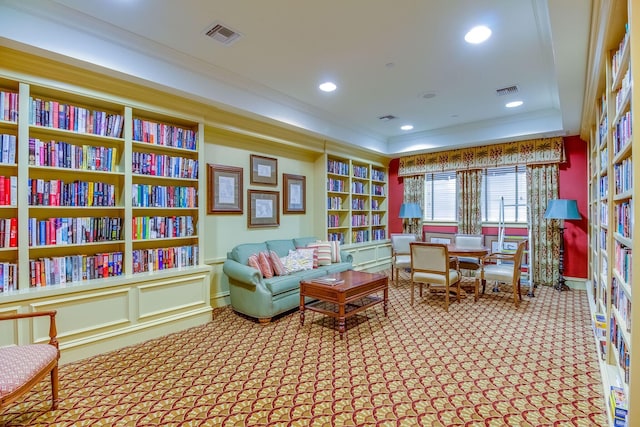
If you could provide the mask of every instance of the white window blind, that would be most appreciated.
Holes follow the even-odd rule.
[[[450,172],[428,173],[425,176],[425,198],[424,221],[456,221],[456,174],[454,170]]]
[[[503,197],[504,201],[504,221],[514,223],[527,223],[527,206],[526,166],[513,166],[509,167],[489,168],[484,171],[482,187],[483,194],[481,203],[482,217],[483,222],[498,222],[500,218],[500,202]]]

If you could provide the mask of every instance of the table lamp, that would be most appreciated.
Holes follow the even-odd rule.
[[[404,233],[409,233],[414,234],[416,233],[410,231],[416,219],[422,218],[422,210],[418,203],[402,203],[400,209],[399,218],[403,218],[403,225]],[[421,232],[417,239],[420,241],[422,240]]]
[[[559,254],[559,276],[557,286],[554,287],[559,291],[569,288],[565,284],[565,280],[563,275],[564,265],[564,228],[563,226],[564,220],[580,220],[581,216],[579,213],[576,200],[562,199],[549,200],[549,201],[544,218],[546,219],[559,220],[560,241]]]

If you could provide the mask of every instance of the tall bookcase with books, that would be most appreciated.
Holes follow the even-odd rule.
[[[210,320],[210,266],[204,265],[199,230],[204,211],[199,195],[203,187],[201,158],[204,126],[201,120],[175,112],[77,87],[48,81],[28,83],[5,75],[0,77],[0,312],[30,311],[36,309],[56,309],[64,320],[59,327],[61,347],[69,360],[89,355],[87,343],[97,343],[94,351],[103,351],[142,339],[149,339],[169,330],[198,325]],[[0,336],[0,345],[17,343],[29,337],[21,329],[17,335]]]
[[[360,160],[355,160],[340,156],[328,155],[326,159],[326,180],[327,238],[331,240],[337,240],[344,244],[368,243],[387,239],[387,175],[386,170],[383,166]]]
[[[18,113],[18,94],[19,88],[16,82],[0,79],[0,204],[0,292],[8,289],[17,287],[17,273],[18,261],[17,222],[18,218],[17,201],[17,177],[18,173],[17,156]]]
[[[599,28],[594,30],[604,34],[602,51],[607,53],[601,73],[597,76],[598,86],[590,134],[589,160],[590,270],[589,298],[592,311],[607,410],[610,425],[636,425],[640,420],[640,412],[629,404],[640,396],[640,380],[632,375],[640,368],[640,352],[637,348],[640,344],[640,328],[632,326],[633,319],[640,319],[640,303],[633,301],[634,291],[633,274],[638,271],[638,260],[634,261],[632,256],[634,244],[634,224],[638,218],[634,202],[640,195],[637,186],[633,185],[634,177],[639,175],[638,166],[633,164],[633,153],[640,151],[640,138],[633,138],[634,122],[638,124],[637,113],[640,92],[633,89],[633,80],[640,81],[638,67],[632,67],[640,58],[640,42],[637,28],[632,28],[631,22],[640,23],[640,12],[631,8],[631,0],[615,0],[599,11]]]

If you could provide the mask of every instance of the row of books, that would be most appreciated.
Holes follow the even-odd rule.
[[[34,125],[83,133],[120,138],[122,134],[123,122],[123,115],[117,114],[104,111],[94,111],[81,107],[56,101],[30,97],[30,125]]]
[[[132,152],[132,172],[138,174],[154,176],[194,179],[198,179],[198,160],[191,159],[158,154],[154,153]]]
[[[351,191],[352,193],[361,194],[367,194],[367,190],[366,186],[363,182],[355,181],[351,183]]]
[[[365,214],[354,214],[356,215],[352,215],[351,221],[351,225],[356,227],[363,226],[367,226],[368,224],[368,216]]]
[[[625,330],[630,333],[631,329],[631,302],[623,287],[616,277],[613,277],[611,287],[611,304],[616,310],[619,318],[624,322]]]
[[[352,209],[357,210],[365,210],[366,208],[366,201],[365,199],[355,198],[352,201]]]
[[[16,165],[16,149],[17,139],[15,135],[7,134],[0,134],[0,163],[5,164]]]
[[[385,181],[386,177],[385,172],[380,170],[372,169],[371,178],[375,181]]]
[[[372,186],[372,195],[379,196],[384,196],[385,194],[385,188],[383,185],[379,185],[375,184],[373,185]]]
[[[18,118],[18,111],[19,97],[18,93],[7,91],[0,91],[0,119],[5,121],[9,121],[16,122]]]
[[[328,159],[327,170],[327,172],[335,174],[346,175],[350,174],[349,173],[349,168],[348,164],[340,161]]]
[[[179,237],[188,237],[193,235],[195,231],[193,217],[189,216],[146,216],[144,217],[133,217],[132,221],[133,239],[138,240]]]
[[[193,208],[197,207],[197,191],[195,187],[173,186],[161,186],[145,184],[132,184],[132,203],[133,207],[154,207],[175,208],[179,207],[184,208]]]
[[[629,40],[629,35],[628,31],[627,31],[620,42],[618,48],[612,56],[611,68],[613,77],[615,78],[619,71],[620,66],[625,48]]]
[[[133,273],[151,272],[175,268],[179,268],[198,265],[198,245],[189,245],[176,247],[149,249],[132,250],[133,264]]]
[[[633,282],[632,275],[632,249],[625,246],[616,241],[614,245],[614,264],[615,268],[618,272],[622,279],[630,286],[631,286]]]
[[[365,166],[361,166],[353,165],[353,176],[358,178],[362,178],[366,179],[368,176],[368,167]]]
[[[34,247],[38,246],[53,245],[84,244],[88,243],[110,241],[117,241],[121,240],[121,218],[117,217],[69,217],[61,218],[53,218],[43,219],[29,218],[28,228],[29,238],[29,246]]]
[[[327,226],[330,227],[339,227],[340,225],[340,219],[339,215],[331,214],[327,217],[328,222]]]
[[[618,364],[618,365],[624,374],[623,378],[624,384],[629,384],[629,374],[630,362],[629,347],[623,333],[624,329],[620,327],[615,316],[612,313],[610,320],[610,340],[613,346]]]
[[[328,197],[327,200],[327,208],[330,209],[342,209],[342,199],[343,198],[334,196],[332,197]]]
[[[372,236],[374,241],[377,240],[382,240],[386,239],[386,230],[383,228],[372,229]]]
[[[137,118],[133,118],[133,139],[137,141],[172,147],[193,150],[197,150],[197,132],[191,129],[187,129],[167,124],[150,121]]]
[[[613,176],[614,174],[614,182],[615,194],[620,194],[629,191],[633,188],[633,163],[631,158],[626,158],[621,162],[614,165]]]
[[[345,181],[340,179],[338,179],[328,178],[327,183],[327,190],[330,191],[345,192],[346,190]]]
[[[0,219],[0,247],[3,248],[18,247],[17,236],[17,220],[16,216],[11,218],[6,218]]]
[[[0,176],[0,206],[17,206],[17,176]]]
[[[28,181],[29,206],[90,206],[115,207],[115,186],[111,184],[100,182],[93,182],[77,181],[66,183],[61,180],[30,179]]]
[[[111,252],[109,253],[100,253],[93,255],[76,255],[46,258],[33,259],[29,261],[30,283],[31,287],[39,287],[84,281],[88,280],[119,276],[123,274],[123,252]]]
[[[615,125],[613,135],[614,155],[621,151],[624,148],[631,142],[632,134],[632,120],[631,111],[627,111],[620,119]]]
[[[18,269],[17,264],[13,263],[5,262],[0,262],[0,293],[5,292],[15,291],[17,288],[18,274]]]
[[[614,210],[615,214],[614,216],[618,233],[624,237],[628,239],[633,239],[632,233],[633,227],[632,228],[633,220],[633,200],[629,200],[629,201],[618,204],[614,206]]]
[[[328,233],[327,238],[328,241],[337,241],[341,243],[342,244],[344,244],[344,233],[342,232],[331,232],[333,233]]]
[[[108,171],[115,171],[117,166],[117,148],[86,145],[76,145],[61,141],[42,141],[36,138],[29,138],[29,165],[68,168],[83,170]]]
[[[369,231],[367,230],[358,230],[352,232],[352,242],[354,243],[358,243],[367,242],[370,240],[369,237]]]

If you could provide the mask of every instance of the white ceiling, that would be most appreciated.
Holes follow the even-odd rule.
[[[0,5],[0,43],[72,59],[81,65],[114,72],[237,111],[245,112],[389,155],[548,136],[579,134],[587,61],[591,0],[324,0],[320,1],[268,0],[3,0]],[[205,32],[215,20],[241,33],[241,37],[229,47],[205,36]],[[489,25],[494,33],[485,44],[471,45],[462,40],[466,31],[477,24]],[[326,78],[336,82],[339,90],[327,95],[316,88]],[[499,97],[495,89],[517,85],[519,94]],[[524,101],[522,108],[506,109],[505,102],[518,99]],[[408,133],[399,129],[407,122],[415,127]],[[383,115],[397,116],[393,121],[378,120]],[[434,93],[435,97],[425,98],[424,93]]]

